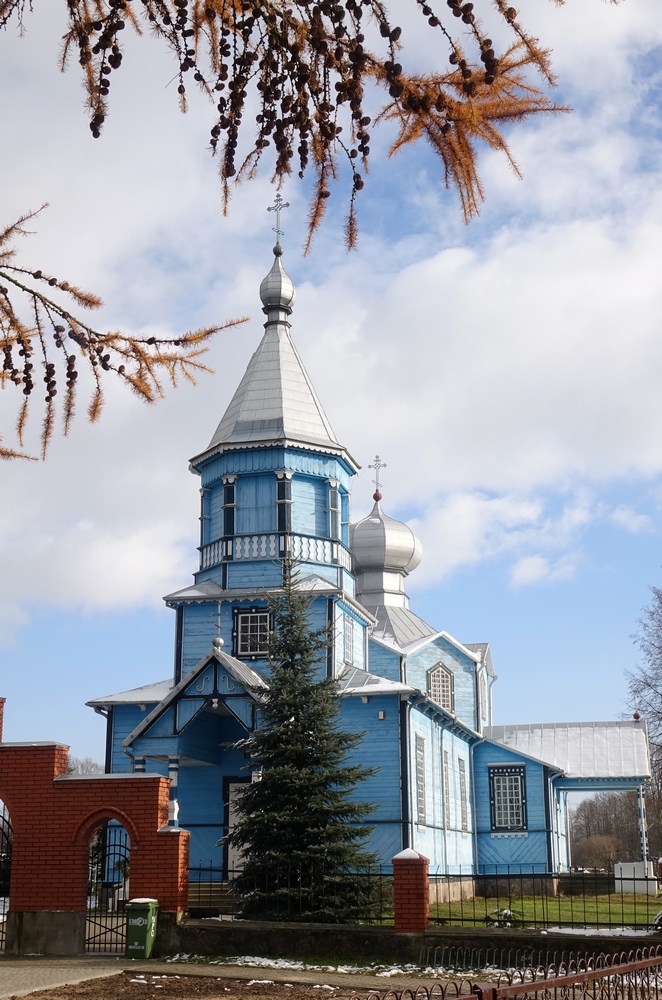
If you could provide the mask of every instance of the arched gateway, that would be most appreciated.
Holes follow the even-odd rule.
[[[165,921],[187,908],[188,832],[168,825],[169,779],[150,774],[72,776],[67,773],[68,747],[57,743],[0,743],[0,799],[7,807],[13,823],[13,847],[10,901],[6,924],[6,954],[35,953],[69,955],[84,952],[90,873],[90,844],[97,830],[109,824],[127,832],[131,851],[131,896],[158,898]]]

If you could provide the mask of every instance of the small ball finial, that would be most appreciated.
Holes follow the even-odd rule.
[[[214,637],[212,641],[212,645],[215,649],[220,651],[224,645],[224,639],[219,635]]]
[[[279,257],[283,255],[283,249],[280,243],[276,243],[274,247],[273,248],[273,252],[274,256]]]
[[[373,495],[373,500],[377,502],[378,502],[382,500],[382,495],[380,491],[376,490]]]
[[[633,714],[633,718],[635,722],[636,722],[640,721],[641,717],[640,713],[636,710]]]

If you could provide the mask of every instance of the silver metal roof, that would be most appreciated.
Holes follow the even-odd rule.
[[[489,727],[484,730],[485,736],[492,741],[556,767],[568,777],[583,778],[646,778],[650,776],[650,761],[645,723],[630,721],[551,723]]]
[[[282,266],[280,246],[275,246],[277,253],[271,270],[262,283],[260,291],[267,319],[264,336],[251,359],[244,375],[205,453],[192,460],[194,464],[210,452],[222,447],[275,442],[316,446],[338,452],[343,450],[337,440],[291,338],[288,319],[295,297],[294,285]]]
[[[403,651],[413,643],[419,640],[439,635],[438,631],[430,626],[409,609],[395,606],[381,606],[371,609],[377,619],[377,623],[371,632],[371,636],[388,644],[397,646],[399,650]]]
[[[480,657],[487,670],[488,674],[495,679],[498,679],[494,669],[489,643],[463,643],[464,647],[472,653],[480,655]]]
[[[90,707],[106,707],[116,704],[135,704],[160,703],[174,686],[173,678],[164,680],[89,701],[85,704]]]
[[[417,689],[403,683],[390,680],[355,667],[346,666],[343,672],[338,679],[338,691],[341,696],[359,695],[368,696],[372,694],[413,694]]]
[[[422,545],[408,525],[383,513],[378,499],[369,515],[350,527],[350,546],[354,559],[354,567],[356,571],[371,569],[393,571],[407,574],[418,566],[422,557]]]

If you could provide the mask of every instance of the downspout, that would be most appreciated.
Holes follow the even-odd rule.
[[[95,713],[100,715],[106,719],[106,733],[105,752],[104,773],[108,774],[112,772],[112,732],[113,714],[112,709],[105,709],[100,706],[94,706]]]

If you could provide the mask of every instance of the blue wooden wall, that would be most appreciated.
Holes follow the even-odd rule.
[[[237,534],[255,532],[275,531],[277,526],[276,519],[276,478],[274,473],[259,475],[248,475],[240,476],[236,482],[236,517],[235,530]]]
[[[476,702],[475,662],[446,639],[439,637],[407,657],[406,674],[406,681],[427,693],[428,677],[428,670],[438,664],[442,664],[452,672],[454,680],[454,714],[464,723],[475,730],[477,721]]]
[[[477,848],[479,871],[489,874],[510,871],[543,872],[548,871],[548,852],[547,818],[545,804],[545,786],[548,779],[548,770],[542,763],[522,757],[504,747],[486,740],[476,747],[474,753],[474,776],[476,795]],[[525,769],[527,830],[519,832],[491,831],[489,775],[488,765],[523,764]]]
[[[380,863],[389,864],[393,856],[402,849],[399,700],[397,695],[370,696],[366,705],[358,695],[341,698],[340,727],[346,731],[366,733],[365,738],[352,753],[349,762],[377,768],[377,773],[358,785],[354,792],[354,800],[374,803],[377,807],[368,820],[374,828],[368,843],[368,848],[377,853]],[[379,711],[385,712],[385,719],[379,720]]]
[[[440,718],[425,714],[422,709],[413,707],[410,715],[409,766],[410,810],[412,831],[412,846],[430,859],[431,866],[455,873],[463,871],[471,872],[473,863],[473,822],[470,735],[446,729]],[[416,762],[416,735],[423,739],[425,770],[425,823],[419,822]],[[462,831],[462,814],[459,772],[461,759],[465,766],[467,822],[467,831]],[[444,751],[448,752],[449,774],[449,807],[448,824],[444,796]]]
[[[390,680],[398,682],[402,680],[401,673],[401,656],[394,650],[390,649],[375,641],[370,639],[368,645],[368,654],[369,660],[368,667],[372,673],[375,673]]]

